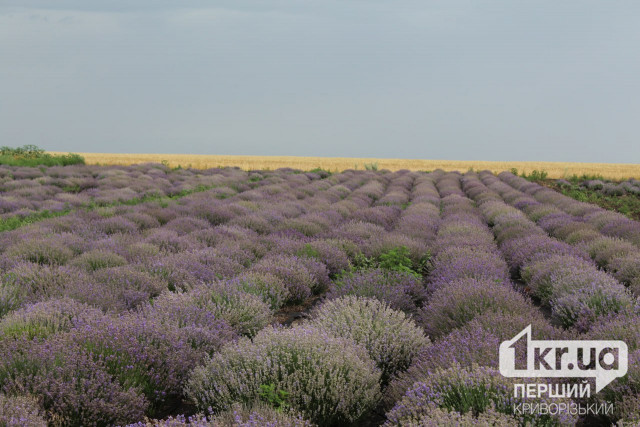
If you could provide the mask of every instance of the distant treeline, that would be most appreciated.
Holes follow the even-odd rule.
[[[23,145],[25,146],[15,148],[6,146],[0,147],[0,164],[15,166],[63,166],[77,164],[85,164],[84,158],[80,155],[71,153],[64,155],[52,155],[45,152],[45,150],[33,145]]]

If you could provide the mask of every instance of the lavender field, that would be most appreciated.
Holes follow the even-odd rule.
[[[0,166],[0,270],[0,425],[311,426],[575,425],[640,424],[640,224],[619,213],[581,202],[510,173],[377,171],[309,172],[287,169],[248,172],[235,168],[194,170],[149,164],[129,166],[74,166],[33,168]],[[629,349],[629,372],[583,403],[611,402],[615,410],[605,417],[580,417],[569,413],[530,415],[513,413],[515,378],[506,378],[498,372],[498,346],[531,324],[534,339],[600,339],[625,341]]]

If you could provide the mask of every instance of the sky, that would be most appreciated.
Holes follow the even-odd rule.
[[[141,0],[0,0],[0,145],[34,144],[55,151],[94,152],[280,155],[513,161],[518,160],[640,163],[640,1],[507,1],[257,0],[253,1]]]

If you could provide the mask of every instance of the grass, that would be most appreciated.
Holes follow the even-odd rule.
[[[217,167],[239,167],[245,170],[271,170],[287,167],[308,171],[313,169],[334,172],[350,169],[366,170],[376,168],[380,170],[397,170],[404,169],[426,171],[441,169],[446,171],[487,170],[497,173],[514,168],[527,175],[531,174],[534,170],[547,172],[549,178],[568,178],[576,175],[601,176],[608,179],[617,179],[640,178],[640,164],[577,163],[561,162],[517,162],[428,160],[410,159],[341,158],[335,157],[258,156],[208,155],[166,154],[127,154],[81,153],[87,164],[126,165],[149,162],[162,163],[172,167],[189,167],[201,169]]]

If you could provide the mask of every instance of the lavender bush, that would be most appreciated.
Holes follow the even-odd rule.
[[[629,351],[628,368],[626,375],[613,381],[608,387],[604,389],[597,395],[596,399],[601,402],[610,402],[614,403],[614,412],[611,417],[611,421],[632,421],[640,419],[640,407],[637,405],[640,400],[640,350]]]
[[[18,396],[7,396],[0,394],[0,425],[11,427],[31,426],[36,427],[46,427],[47,424],[37,403],[33,398]]]
[[[272,321],[272,311],[268,304],[263,301],[261,297],[245,292],[232,281],[230,282],[221,282],[198,287],[187,293],[182,295],[190,304],[205,309],[217,318],[223,319],[239,333],[248,336],[252,336]]]
[[[627,311],[625,312],[600,318],[585,335],[594,340],[621,340],[626,343],[630,352],[640,349],[640,314],[634,311]]]
[[[632,254],[623,256],[615,257],[610,260],[608,264],[608,271],[618,280],[629,287],[629,288],[636,296],[640,295],[640,254]]]
[[[17,259],[39,264],[48,265],[63,265],[73,257],[73,252],[62,244],[51,240],[28,240],[12,246],[7,252],[7,255]]]
[[[497,427],[506,427],[520,424],[516,417],[501,413],[495,410],[494,406],[490,405],[481,413],[476,415],[471,411],[462,413],[441,408],[432,404],[430,408],[408,423],[404,420],[398,423],[389,421],[384,426],[403,425],[418,425],[426,427],[437,427],[446,425],[468,427],[479,425]]]
[[[553,256],[526,267],[523,277],[530,285],[534,294],[538,296],[543,303],[551,307],[553,316],[561,323],[566,326],[576,325],[581,329],[588,329],[591,323],[598,317],[630,309],[635,303],[633,298],[627,289],[612,277],[597,269],[589,263],[572,257],[562,256]]]
[[[292,411],[281,411],[262,403],[255,403],[251,405],[244,405],[236,404],[232,408],[217,415],[213,416],[196,415],[190,416],[179,415],[161,420],[151,420],[128,425],[127,427],[179,427],[183,426],[200,427],[313,427],[314,425],[297,414]]]
[[[306,267],[311,264],[309,259],[303,259],[303,257],[289,256],[276,256],[274,255],[264,258],[252,267],[252,271],[269,274],[278,277],[285,285],[288,291],[289,296],[287,300],[288,303],[296,303],[301,302],[310,297],[315,289],[319,288],[318,280],[313,271]]]
[[[430,275],[430,283],[428,287],[432,291],[447,285],[450,282],[465,279],[472,279],[489,282],[506,284],[510,283],[508,269],[506,264],[502,258],[496,253],[490,250],[479,250],[472,247],[452,247],[441,251],[435,256],[432,262],[434,267]]]
[[[418,309],[426,298],[426,292],[422,283],[414,274],[380,269],[368,269],[366,270],[359,270],[345,275],[336,281],[329,292],[329,298],[334,298],[346,295],[351,295],[375,298],[382,302],[386,303],[392,308],[410,314],[416,313]]]
[[[178,341],[188,343],[187,355],[191,350],[196,350],[195,361],[200,360],[205,354],[209,355],[220,349],[225,343],[237,338],[237,333],[226,320],[218,317],[205,306],[204,307],[193,304],[192,300],[183,294],[179,294],[166,292],[150,303],[139,308],[136,315],[138,319],[126,319],[130,322],[137,321],[150,323],[149,331],[151,335],[164,328],[167,332],[167,338],[174,336],[180,337]]]
[[[606,269],[612,259],[629,255],[640,254],[638,247],[624,240],[610,237],[601,237],[596,239],[592,240],[585,244],[587,252],[595,260],[599,267]]]
[[[367,354],[366,350],[349,340],[336,337],[314,328],[304,327],[285,329],[268,327],[260,332],[252,341],[244,339],[225,347],[203,366],[194,370],[186,387],[186,394],[203,410],[210,407],[215,411],[230,409],[234,402],[250,402],[259,399],[261,385],[273,385],[276,391],[285,391],[289,397],[288,404],[309,419],[322,425],[333,425],[354,422],[376,406],[380,396],[379,384],[380,372]]]
[[[220,427],[224,426],[245,427],[313,427],[312,423],[306,420],[300,415],[291,410],[287,411],[279,410],[275,409],[264,403],[255,403],[251,405],[233,405],[232,408],[217,415],[211,421],[213,426]]]
[[[0,348],[0,390],[7,395],[29,393],[38,399],[48,417],[48,422],[54,425],[78,425],[121,424],[141,419],[148,405],[146,400],[133,386],[123,387],[107,372],[108,360],[93,358],[91,354],[82,348],[75,345],[64,336],[55,336],[44,342],[16,340],[4,340]]]
[[[489,280],[463,279],[449,283],[433,293],[418,315],[419,322],[424,328],[428,335],[432,337],[442,336],[472,320],[477,316],[487,312],[514,313],[527,313],[534,312],[535,308],[520,294],[507,285],[501,285]]]
[[[89,353],[96,362],[104,361],[106,372],[126,389],[141,392],[150,403],[149,414],[155,414],[171,401],[180,398],[182,394],[182,386],[192,368],[201,363],[207,354],[235,336],[226,323],[198,312],[194,313],[189,307],[182,307],[169,311],[167,306],[159,305],[159,310],[146,310],[139,313],[129,313],[116,317],[106,317],[71,331],[72,338],[78,347]],[[163,312],[159,311],[161,307],[165,308]]]
[[[420,422],[424,417],[428,420],[435,407],[464,414],[471,412],[475,415],[488,411],[492,414],[496,412],[515,417],[519,424],[571,424],[576,421],[568,413],[553,417],[549,415],[517,415],[513,413],[513,404],[518,402],[513,396],[513,380],[504,377],[496,370],[492,368],[476,366],[469,368],[462,368],[455,365],[451,368],[433,372],[423,380],[418,381],[409,389],[405,395],[387,415],[387,421],[384,425],[406,425]]]
[[[248,271],[233,279],[229,282],[229,286],[257,296],[273,310],[279,310],[285,303],[289,296],[289,292],[284,282],[274,275],[267,273],[261,273]]]
[[[341,272],[349,269],[351,265],[349,257],[345,251],[340,246],[335,243],[322,240],[315,240],[301,246],[297,251],[297,255],[302,256],[307,256],[315,259],[325,265],[329,273],[333,275],[336,275]]]
[[[533,339],[565,339],[565,333],[561,330],[552,326],[540,312],[530,311],[523,313],[506,313],[489,311],[477,316],[463,326],[453,330],[448,334],[441,337],[415,357],[409,369],[395,378],[385,391],[385,405],[390,408],[397,402],[418,378],[435,370],[449,368],[454,362],[466,368],[476,364],[483,366],[498,368],[498,352],[500,343],[511,338],[531,323]]]
[[[352,296],[346,296],[333,300],[329,300],[313,313],[311,324],[320,329],[331,333],[337,336],[351,339],[357,343],[363,345],[382,372],[381,382],[385,386],[391,376],[407,369],[414,357],[431,343],[422,330],[410,319],[404,313],[392,309],[375,299]]]
[[[28,262],[21,262],[16,264],[2,276],[2,280],[0,284],[0,315],[29,303],[35,303],[46,299],[67,296],[72,297],[80,301],[92,304],[104,297],[109,298],[109,296],[93,294],[94,289],[87,285],[88,281],[87,275],[76,269],[63,266],[40,265]]]
[[[84,253],[72,260],[69,264],[70,265],[89,271],[93,271],[105,268],[122,266],[128,264],[125,258],[115,253],[102,250],[92,250]]]
[[[92,281],[101,285],[113,296],[113,302],[110,308],[114,311],[121,311],[130,310],[139,306],[158,296],[164,290],[168,290],[169,284],[163,279],[140,270],[133,265],[119,267],[105,268],[97,271],[92,274],[88,280]]]
[[[54,334],[71,330],[75,327],[86,324],[100,318],[103,314],[100,310],[67,298],[46,301],[29,305],[22,309],[11,312],[0,320],[0,339],[25,337],[29,339],[38,338],[42,339]]]

